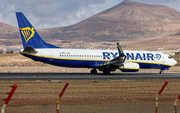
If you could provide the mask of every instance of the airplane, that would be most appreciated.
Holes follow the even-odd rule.
[[[111,50],[89,49],[67,49],[61,48],[51,44],[47,43],[43,40],[35,29],[24,15],[22,12],[16,12],[17,21],[19,26],[19,29],[24,49],[19,50],[22,55],[32,59],[35,61],[39,61],[45,63],[57,66],[76,68],[91,68],[91,74],[97,74],[97,70],[101,71],[105,74],[110,74],[111,71],[115,71],[118,69],[122,71],[123,72],[137,72],[141,69],[160,69],[160,74],[163,74],[163,71],[168,69],[173,66],[177,64],[176,60],[175,60],[168,55],[167,54],[155,51],[150,51],[128,50],[122,50],[122,49],[119,43],[117,43],[117,50]]]

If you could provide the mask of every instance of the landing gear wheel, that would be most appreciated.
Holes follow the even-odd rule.
[[[96,69],[92,69],[91,72],[91,74],[97,74],[97,70]]]
[[[104,69],[103,74],[108,75],[110,74],[110,71],[109,70],[105,70]]]

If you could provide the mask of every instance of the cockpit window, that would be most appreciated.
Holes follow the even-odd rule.
[[[173,59],[169,56],[168,57],[169,59]]]

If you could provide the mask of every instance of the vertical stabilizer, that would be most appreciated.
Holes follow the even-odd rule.
[[[18,20],[19,29],[23,45],[24,49],[25,48],[28,46],[29,46],[33,48],[59,48],[59,47],[46,43],[40,36],[35,29],[24,15],[22,12],[16,12],[17,22]]]

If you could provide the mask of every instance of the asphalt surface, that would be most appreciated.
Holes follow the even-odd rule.
[[[180,78],[180,73],[166,73],[162,74],[156,73],[113,73],[109,75],[104,75],[100,73],[100,74],[93,75],[89,73],[0,73],[0,80],[50,80],[48,79],[55,80],[75,80],[92,79],[175,79]]]

